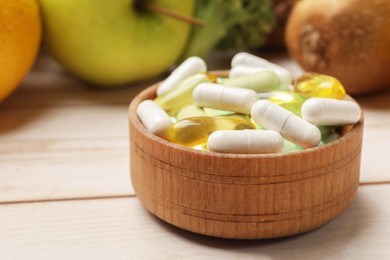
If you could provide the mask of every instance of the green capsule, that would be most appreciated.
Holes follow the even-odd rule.
[[[340,134],[338,134],[338,133],[334,131],[331,131],[323,135],[322,136],[320,146],[323,142],[323,144],[326,144],[334,141],[338,139],[339,137],[340,139]]]
[[[181,82],[171,90],[156,98],[154,100],[157,104],[167,112],[170,116],[174,115],[182,108],[187,105],[193,104],[193,98],[192,96],[193,90],[198,84],[206,82],[212,82],[206,74],[197,74],[193,76],[186,79]]]
[[[213,132],[217,130],[232,130],[255,129],[255,127],[250,121],[243,117],[239,116],[222,116],[218,117],[194,117],[182,120],[174,124],[168,129],[167,134],[167,140],[177,144],[193,148],[205,150],[205,147],[207,147],[207,142],[209,135]]]
[[[284,140],[283,153],[286,153],[294,151],[299,151],[303,150],[303,148],[285,139]]]
[[[184,107],[176,114],[176,118],[179,120],[182,120],[187,118],[194,117],[207,116],[207,114],[202,108],[195,105],[188,105]]]
[[[276,73],[272,71],[262,71],[257,73],[246,75],[229,78],[221,79],[221,84],[228,86],[238,87],[243,88],[251,89],[257,92],[271,91],[272,90],[280,89],[280,80]]]

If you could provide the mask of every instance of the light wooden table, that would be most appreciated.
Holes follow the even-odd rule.
[[[390,92],[372,96],[357,98],[365,111],[366,118],[361,175],[361,184],[357,197],[350,208],[333,222],[317,230],[289,238],[260,241],[240,241],[211,238],[186,232],[164,223],[147,212],[140,203],[131,187],[129,173],[129,150],[127,108],[133,97],[151,82],[136,85],[126,88],[111,90],[105,90],[88,87],[65,73],[46,55],[41,55],[35,67],[14,95],[0,105],[0,259],[132,259],[157,258],[161,259],[184,258],[204,258],[243,259],[247,258],[312,259],[330,258],[345,259],[390,259],[390,167],[389,161],[390,131]],[[297,75],[301,72],[298,66],[283,56],[277,55],[268,58],[289,68]],[[227,61],[222,59],[219,68],[226,67]]]

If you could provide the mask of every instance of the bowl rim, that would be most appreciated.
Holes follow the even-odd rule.
[[[136,111],[138,104],[144,100],[151,99],[150,96],[156,95],[156,91],[159,85],[163,81],[160,81],[148,87],[137,94],[131,102],[128,109],[129,124],[133,124],[137,130],[147,136],[151,140],[160,144],[165,145],[179,152],[186,153],[196,154],[200,156],[205,156],[227,158],[242,158],[253,159],[291,157],[314,153],[322,151],[326,149],[330,149],[334,146],[342,145],[350,140],[364,125],[364,114],[359,104],[353,98],[346,94],[347,99],[351,100],[359,106],[361,113],[360,120],[356,123],[344,134],[339,138],[329,143],[323,145],[296,151],[291,151],[286,153],[280,152],[281,153],[261,154],[247,154],[225,153],[221,153],[209,151],[204,151],[191,148],[176,144],[171,142],[151,133],[151,132],[147,130],[138,118]],[[226,75],[227,71],[209,71],[217,76],[222,75]]]

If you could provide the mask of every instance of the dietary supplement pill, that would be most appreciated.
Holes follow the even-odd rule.
[[[286,69],[282,67],[270,62],[266,60],[251,54],[243,52],[236,54],[233,58],[231,64],[232,69],[239,66],[253,67],[259,69],[270,69],[274,71],[279,77],[282,84],[282,88],[287,89],[288,87],[292,82],[292,74]]]
[[[139,118],[145,127],[152,133],[156,135],[165,138],[167,129],[172,125],[172,121],[168,114],[152,100],[144,100],[138,105],[137,110],[137,114]]]
[[[182,81],[172,89],[168,91],[154,99],[154,101],[170,115],[174,115],[182,108],[187,105],[193,104],[193,98],[192,96],[194,88],[199,84],[203,82],[211,82],[208,77],[204,74],[197,74],[187,78]]]
[[[243,117],[239,116],[231,116],[209,117],[205,117],[193,117],[182,120],[170,126],[167,132],[167,140],[177,144],[197,149],[201,149],[203,150],[208,147],[203,145],[205,145],[210,134],[215,131],[220,130],[231,130],[254,129],[255,127],[251,122]]]
[[[279,132],[284,138],[304,148],[308,148],[317,146],[321,139],[321,134],[318,128],[284,108],[268,100],[258,100],[253,106],[251,110],[251,116],[255,122],[265,128]]]
[[[207,67],[205,63],[201,58],[197,57],[191,57],[187,59],[172,72],[160,85],[157,90],[157,96],[159,96],[163,94],[173,88],[183,80],[198,73],[203,73],[207,71]]]
[[[306,97],[300,94],[294,92],[288,91],[270,91],[272,92],[267,92],[259,93],[259,98],[262,99],[267,99],[279,105],[292,112],[298,116],[301,116],[301,108],[303,104],[307,99]]]
[[[192,117],[207,116],[207,113],[201,108],[195,105],[190,105],[183,107],[176,115],[177,120],[180,120]]]
[[[306,73],[294,81],[293,88],[295,92],[300,93],[308,97],[330,98],[339,99],[343,99],[346,94],[345,90],[341,83],[335,78],[330,76],[314,73]]]
[[[234,130],[221,130],[213,132],[209,137],[208,140],[208,146],[210,151],[225,153],[253,154],[262,153],[264,154],[269,153],[274,153],[281,152],[283,148],[283,139],[280,134],[275,131],[269,130],[240,130],[242,131]]]
[[[350,101],[333,99],[325,98],[310,98],[303,104],[301,112],[304,119],[314,124],[323,125],[342,125],[353,124],[359,121],[361,114],[360,107],[354,102]]]
[[[223,110],[227,110],[236,112],[240,113],[249,114],[251,110],[252,105],[258,100],[258,96],[256,92],[252,90],[248,89],[233,87],[227,87],[222,85],[211,83],[201,83],[194,89],[193,96],[196,105],[203,107],[209,107]]]
[[[234,77],[229,78],[221,79],[221,84],[226,86],[230,86],[244,88],[251,89],[257,92],[269,91],[273,90],[280,89],[280,82],[279,77],[272,71],[267,70],[259,72],[253,74],[245,75]]]

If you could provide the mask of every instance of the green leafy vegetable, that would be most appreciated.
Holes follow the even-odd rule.
[[[195,16],[205,22],[206,26],[202,28],[193,28],[186,50],[182,58],[193,56],[206,57],[211,50],[215,48],[222,49],[238,49],[259,47],[264,44],[268,34],[272,31],[274,24],[274,17],[272,11],[271,0],[197,0],[196,5],[197,3]]]

